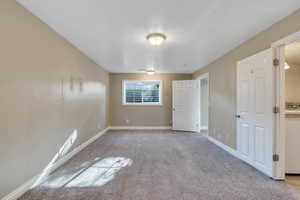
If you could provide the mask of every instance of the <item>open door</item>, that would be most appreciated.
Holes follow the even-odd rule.
[[[273,152],[274,122],[274,108],[275,102],[273,53],[272,48],[264,51],[240,61],[237,66],[237,116],[236,114],[237,122],[237,150],[240,158],[264,173],[271,177],[273,176]]]
[[[200,104],[200,99],[199,80],[182,80],[178,81],[172,81],[173,95],[173,118],[172,129],[175,130],[188,131],[192,131],[197,132],[199,128],[199,121],[200,113],[198,112]]]

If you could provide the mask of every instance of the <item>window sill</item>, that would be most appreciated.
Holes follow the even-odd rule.
[[[150,104],[142,103],[144,104],[136,103],[122,103],[123,106],[163,106],[163,104],[162,103],[154,104],[148,103]]]

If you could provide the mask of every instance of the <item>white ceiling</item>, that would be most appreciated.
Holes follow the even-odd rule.
[[[96,62],[110,72],[135,72],[139,69],[152,67],[157,71],[163,73],[191,73],[216,59],[281,19],[300,7],[300,0],[220,0],[166,0],[16,0]],[[148,33],[161,32],[167,35],[167,41],[158,47],[151,46],[145,38]]]

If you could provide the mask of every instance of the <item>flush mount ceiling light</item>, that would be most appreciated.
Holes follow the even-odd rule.
[[[153,69],[149,68],[151,69],[138,69],[138,71],[146,73],[149,75],[153,75],[155,72],[156,71],[152,68]]]
[[[156,71],[152,69],[148,69],[147,71],[146,69],[146,73],[149,75],[153,75],[155,72]]]
[[[288,64],[289,63],[285,63],[284,69],[286,70],[291,68],[290,67]]]
[[[164,40],[166,40],[166,36],[164,34],[160,33],[152,33],[148,35],[147,35],[146,39],[150,42],[151,45],[155,45],[156,46],[161,45]]]

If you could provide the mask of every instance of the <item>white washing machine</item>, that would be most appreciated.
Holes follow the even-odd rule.
[[[286,173],[289,174],[299,174],[300,176],[300,111],[294,112],[294,114],[290,114],[286,115]],[[292,112],[288,112],[286,113],[290,113]]]

